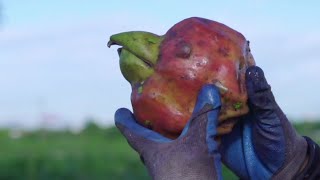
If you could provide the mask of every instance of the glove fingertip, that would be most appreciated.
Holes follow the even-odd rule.
[[[198,96],[196,104],[194,109],[193,114],[194,115],[204,108],[205,105],[210,105],[214,106],[212,108],[214,109],[220,106],[221,106],[221,102],[219,90],[217,87],[211,84],[207,84],[203,86],[198,94]]]
[[[199,91],[197,101],[191,118],[183,130],[180,136],[180,138],[184,137],[185,136],[191,136],[200,138],[202,134],[207,134],[202,137],[210,136],[214,136],[216,131],[216,126],[218,122],[218,117],[221,105],[221,102],[219,90],[216,86],[208,84],[203,86],[201,90]],[[207,135],[208,129],[211,129]],[[202,115],[206,114],[206,116]]]
[[[263,71],[260,67],[256,66],[252,66],[248,68],[246,72],[246,84],[249,97],[253,95],[257,92],[263,91],[269,89],[270,89],[270,87],[266,79]]]
[[[133,114],[131,111],[125,108],[119,108],[115,113],[115,124],[122,134],[126,137],[128,141],[132,141],[130,139],[134,137],[139,137],[144,139],[147,140],[155,142],[167,142],[171,141],[171,140],[159,134],[158,133],[144,127],[137,123]]]
[[[118,127],[119,124],[124,125],[130,124],[130,122],[135,121],[133,115],[130,110],[129,110],[125,108],[122,108],[118,109],[115,113],[114,117],[115,121],[115,125]]]

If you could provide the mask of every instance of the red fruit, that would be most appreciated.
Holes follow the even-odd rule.
[[[248,43],[242,34],[220,23],[202,18],[190,18],[182,21],[173,26],[164,36],[158,36],[150,33],[142,32],[132,32],[122,33],[111,36],[109,45],[116,44],[124,46],[119,50],[120,58],[120,64],[121,70],[126,79],[132,84],[132,90],[131,99],[135,116],[139,123],[170,138],[174,138],[178,136],[191,116],[199,90],[205,84],[214,84],[219,87],[222,99],[222,107],[219,118],[220,125],[218,129],[218,134],[224,134],[230,132],[235,122],[233,118],[248,113],[247,100],[247,95],[244,82],[245,78],[245,72],[248,66],[253,65],[254,61],[250,51]]]

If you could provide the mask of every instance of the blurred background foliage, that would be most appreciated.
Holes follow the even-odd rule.
[[[146,170],[141,162],[137,153],[130,148],[126,141],[115,127],[102,128],[90,121],[81,132],[61,131],[53,131],[39,130],[30,132],[26,132],[18,130],[0,130],[0,143],[1,147],[0,156],[0,179],[17,180],[23,179],[28,180],[41,179],[45,180],[62,179],[89,180],[110,179],[137,180],[150,179],[147,174]],[[320,123],[306,122],[305,123],[295,124],[296,129],[303,135],[307,135],[320,143]],[[224,175],[225,179],[237,179],[228,169],[224,167]]]

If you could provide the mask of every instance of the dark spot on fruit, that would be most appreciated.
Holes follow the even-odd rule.
[[[250,41],[247,41],[247,51],[250,52],[251,52],[250,45]]]
[[[183,80],[190,80],[190,77],[186,76],[180,76],[180,79]]]
[[[181,31],[187,31],[192,30],[196,30],[197,26],[194,26],[196,25],[192,22],[185,24],[181,29]]]
[[[175,55],[180,58],[184,58],[185,59],[190,57],[192,49],[190,44],[189,44],[184,41],[181,41],[176,44],[176,49],[175,53],[176,51]]]
[[[201,40],[197,42],[197,45],[201,47],[203,47],[207,46],[207,42],[202,40]]]
[[[168,39],[171,39],[176,37],[178,33],[176,31],[172,30],[170,31],[169,31],[166,35]]]
[[[225,57],[229,56],[230,50],[228,47],[220,47],[218,51],[219,51],[219,53],[223,55]]]

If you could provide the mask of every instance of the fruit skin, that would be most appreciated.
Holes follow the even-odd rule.
[[[218,134],[224,134],[230,132],[235,122],[234,118],[248,113],[247,96],[245,86],[245,72],[248,66],[253,65],[254,61],[250,51],[248,43],[242,34],[220,23],[202,18],[193,17],[184,20],[178,23],[168,30],[160,44],[158,58],[153,67],[154,71],[149,77],[139,82],[132,83],[132,89],[131,100],[135,117],[139,123],[170,138],[176,138],[181,132],[187,122],[190,118],[193,110],[198,92],[204,84],[214,84],[219,87],[222,99],[222,107],[219,117],[219,121]]]

